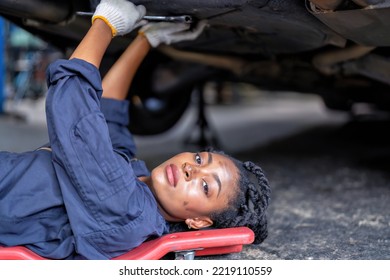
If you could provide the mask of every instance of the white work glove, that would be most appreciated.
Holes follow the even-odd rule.
[[[149,23],[143,26],[139,31],[139,33],[144,35],[148,40],[152,47],[156,47],[162,44],[169,44],[187,40],[195,40],[202,32],[207,24],[207,21],[200,21],[194,29],[190,29],[190,25],[185,23],[162,22],[156,23]]]
[[[130,2],[126,0],[101,0],[94,13],[92,19],[92,23],[98,18],[103,20],[111,28],[113,37],[120,35],[124,35],[130,32],[142,24],[142,19],[146,13],[145,7],[141,5],[137,6]]]

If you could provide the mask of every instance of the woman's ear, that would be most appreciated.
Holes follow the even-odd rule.
[[[192,219],[190,218],[185,220],[185,222],[188,226],[190,228],[195,229],[199,229],[211,226],[212,224],[213,226],[213,221],[208,217],[200,217]]]

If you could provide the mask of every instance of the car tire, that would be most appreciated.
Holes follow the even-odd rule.
[[[173,87],[172,90],[166,90],[162,91],[156,90],[160,81],[156,81],[156,77],[160,73],[166,71],[171,71],[176,72],[180,69],[173,69],[170,64],[171,60],[159,53],[155,52],[151,52],[144,60],[136,74],[129,92],[128,98],[130,101],[130,121],[129,128],[132,133],[136,135],[153,135],[162,133],[168,130],[174,126],[182,116],[188,107],[191,99],[191,94],[193,90],[193,85],[189,84],[179,87]]]

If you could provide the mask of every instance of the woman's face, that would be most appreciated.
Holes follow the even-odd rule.
[[[171,158],[154,169],[151,174],[151,182],[150,187],[156,198],[159,205],[160,209],[167,220],[172,221],[181,221],[189,219],[208,218],[212,212],[225,208],[228,204],[229,198],[235,194],[238,171],[233,162],[228,158],[219,154],[207,152],[201,152],[199,153],[181,153]],[[196,225],[191,223],[192,228],[197,228]]]

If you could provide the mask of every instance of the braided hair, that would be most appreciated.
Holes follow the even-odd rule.
[[[217,151],[209,148],[208,152],[220,154],[232,160],[238,170],[238,178],[235,183],[237,186],[237,191],[230,199],[227,208],[217,212],[211,213],[210,217],[214,222],[213,227],[218,228],[225,228],[245,226],[251,229],[255,234],[254,244],[258,244],[264,241],[268,234],[266,211],[268,207],[271,192],[268,181],[262,169],[254,163],[250,161],[242,162],[228,155],[221,151]],[[173,223],[170,226],[172,232],[185,230],[184,223]]]
[[[233,161],[239,172],[239,177],[236,183],[238,187],[237,193],[231,198],[227,208],[219,212],[210,214],[216,228],[221,228],[246,226],[253,230],[255,234],[254,244],[258,244],[264,241],[268,234],[266,211],[268,207],[271,192],[268,181],[262,169],[257,165],[250,161],[242,162],[219,151],[212,151],[215,153],[223,154]]]

